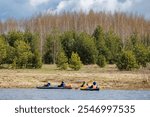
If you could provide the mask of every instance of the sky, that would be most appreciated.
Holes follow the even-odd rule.
[[[141,15],[143,15],[146,19],[150,19],[150,0],[0,0],[0,20],[2,21],[7,19],[10,18],[20,19],[25,18],[30,18],[30,17],[39,13],[61,13],[65,11],[73,12],[75,11],[77,12],[82,10],[83,12],[88,13],[91,9],[96,12],[103,11],[113,12],[117,11],[121,12],[134,13]]]

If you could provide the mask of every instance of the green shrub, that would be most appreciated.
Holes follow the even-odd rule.
[[[76,41],[75,47],[76,49],[75,51],[79,54],[80,58],[84,65],[85,64],[95,64],[97,60],[98,51],[97,50],[96,46],[94,42],[94,40],[91,36],[86,33],[80,33],[77,40]]]
[[[57,59],[56,63],[57,67],[61,69],[62,70],[66,70],[68,67],[68,60],[64,52],[60,52],[57,57]]]
[[[148,58],[148,62],[150,63],[150,48],[149,51],[147,58]]]
[[[73,69],[73,70],[77,70],[81,69],[82,63],[78,54],[73,52],[71,56],[70,63],[69,67]]]
[[[116,64],[119,70],[131,70],[137,68],[138,68],[138,64],[137,64],[135,56],[133,52],[131,51],[123,51],[122,53],[118,55],[118,56]]]
[[[97,64],[99,67],[103,67],[102,68],[106,66],[106,59],[103,55],[99,55],[98,57]]]
[[[30,58],[31,62],[28,63],[31,63],[32,67],[31,65],[31,68],[41,68],[42,66],[42,59],[40,55],[36,50],[33,54],[33,56],[31,60]],[[30,67],[29,65],[28,67]]]
[[[147,64],[149,60],[148,55],[149,57],[149,52],[147,48],[143,45],[139,44],[141,45],[137,45],[135,46],[133,51],[135,55],[138,65],[141,65],[142,67],[146,67]]]
[[[0,39],[0,65],[4,63],[4,60],[7,56],[7,51],[6,44],[3,38],[1,36]]]

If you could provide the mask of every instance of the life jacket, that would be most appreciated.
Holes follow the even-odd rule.
[[[95,85],[93,85],[93,89],[96,89],[98,87]]]

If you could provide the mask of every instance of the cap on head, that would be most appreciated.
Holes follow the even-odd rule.
[[[96,82],[93,82],[93,85],[96,85]]]

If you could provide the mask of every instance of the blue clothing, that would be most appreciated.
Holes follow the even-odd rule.
[[[45,84],[47,85],[43,85],[46,87],[50,87],[51,84],[49,83]]]
[[[57,86],[59,87],[65,87],[65,83],[63,82],[59,85]]]

